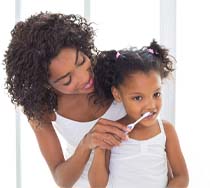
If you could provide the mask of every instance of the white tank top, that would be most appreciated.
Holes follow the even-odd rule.
[[[165,149],[166,137],[162,121],[158,120],[161,132],[157,135],[149,139],[145,140],[136,140],[131,138],[127,141],[123,141],[118,147],[114,147],[111,152],[110,164],[109,169],[110,167],[109,188],[166,188],[168,180],[168,176],[167,175],[168,171],[167,164],[167,159]]]
[[[65,156],[65,158],[69,158],[74,152],[74,151],[83,137],[85,136],[95,124],[98,120],[99,118],[95,120],[88,122],[80,122],[68,119],[56,113],[56,121],[52,123],[55,128],[68,144],[67,150],[65,152],[64,150]],[[114,101],[107,110],[102,117],[111,120],[117,120],[125,116],[125,111],[123,106],[122,103],[118,103]],[[92,161],[93,157],[93,152],[92,152],[82,174],[78,180],[74,185],[74,187],[79,188],[89,188],[88,175],[88,171]]]

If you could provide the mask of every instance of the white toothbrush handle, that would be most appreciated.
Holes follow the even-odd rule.
[[[139,122],[145,117],[143,116],[141,117],[133,123],[132,123],[126,126],[128,127],[128,128],[132,130],[138,122]]]
[[[133,123],[132,123],[126,126],[128,127],[128,128],[132,130],[135,126],[135,125],[141,121],[143,119],[151,114],[150,112],[147,112],[144,114],[138,119]]]

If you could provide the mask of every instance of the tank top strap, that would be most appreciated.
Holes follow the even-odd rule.
[[[160,126],[161,133],[165,134],[164,126],[162,120],[158,118],[159,128]]]

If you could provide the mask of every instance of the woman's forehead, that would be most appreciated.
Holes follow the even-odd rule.
[[[73,70],[78,59],[78,51],[76,49],[70,48],[64,48],[66,49],[62,49],[58,55],[54,58],[52,59],[50,64],[49,67],[49,71],[50,75],[54,77],[62,75],[67,73],[67,71],[70,72]]]

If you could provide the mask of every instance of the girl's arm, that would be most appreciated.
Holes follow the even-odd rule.
[[[178,138],[175,130],[173,126],[168,122],[164,122],[164,127],[166,135],[166,149],[167,155],[171,168],[173,176],[173,178],[171,179],[169,179],[168,188],[187,188],[187,187],[189,183],[189,179],[188,172],[184,157],[182,153]]]
[[[73,155],[67,160],[65,160],[63,154],[61,146],[59,140],[50,120],[54,118],[46,118],[48,123],[42,123],[41,125],[36,121],[32,120],[29,122],[35,133],[41,152],[47,163],[53,176],[55,181],[60,187],[67,188],[72,187],[79,178],[82,173],[87,162],[90,156],[91,150],[96,147],[104,148],[105,149],[109,149],[116,145],[119,145],[119,140],[124,140],[125,136],[124,132],[125,130],[125,126],[120,124],[116,122],[103,119],[98,121],[91,131],[83,138],[77,147]]]
[[[110,154],[110,150],[100,149],[101,148],[96,148],[94,152],[94,156],[92,164],[89,170],[88,176],[89,180],[89,181],[91,188],[106,188],[108,182],[109,172],[109,164]]]

